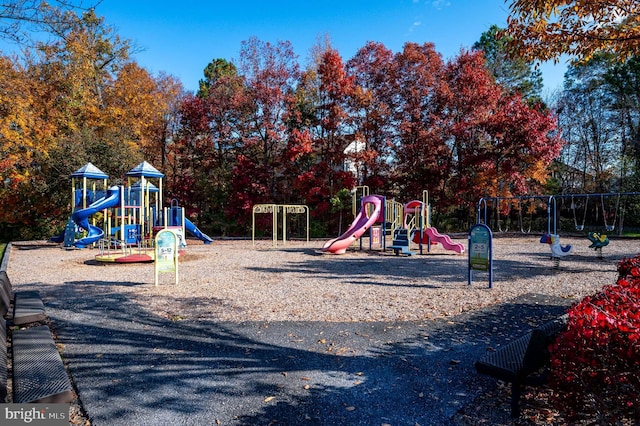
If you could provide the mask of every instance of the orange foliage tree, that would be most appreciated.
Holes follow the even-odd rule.
[[[617,0],[609,1],[583,0],[555,0],[549,1],[527,0],[513,0],[510,5],[511,14],[508,20],[508,33],[514,38],[513,45],[524,58],[544,61],[557,59],[561,54],[568,54],[575,62],[586,62],[597,52],[609,52],[616,58],[623,60],[640,53],[640,5],[637,0]]]
[[[90,160],[109,175],[118,178],[145,157],[153,161],[164,158],[162,151],[170,139],[170,125],[175,103],[182,89],[179,83],[167,76],[154,77],[129,59],[130,45],[91,10],[71,19],[72,11],[44,8],[39,16],[51,37],[47,42],[22,47],[23,56],[0,56],[0,203],[5,206],[0,212],[0,235],[5,238],[20,238],[47,237],[64,225],[71,211],[69,204],[69,174]],[[60,13],[69,19],[59,21]]]

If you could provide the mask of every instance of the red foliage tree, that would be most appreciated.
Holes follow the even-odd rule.
[[[546,166],[560,149],[561,141],[555,134],[555,118],[542,108],[528,106],[521,98],[502,89],[487,72],[481,52],[464,52],[446,65],[432,44],[407,43],[401,53],[394,55],[381,44],[369,43],[345,66],[336,50],[326,46],[317,57],[317,64],[300,75],[289,43],[273,45],[253,39],[243,44],[241,76],[228,72],[235,67],[217,62],[208,68],[207,80],[200,98],[188,98],[183,105],[183,131],[175,149],[177,186],[183,196],[201,206],[206,204],[223,206],[228,216],[247,224],[252,206],[257,203],[304,203],[310,206],[317,220],[330,222],[330,198],[340,190],[354,188],[356,177],[376,191],[406,199],[419,197],[427,189],[437,214],[462,205],[475,206],[480,190],[483,195],[516,195],[534,191],[546,174]],[[347,158],[358,163],[361,177],[343,169]],[[351,143],[352,153],[344,153]]]
[[[173,143],[169,147],[167,163],[170,168],[167,172],[167,196],[178,199],[185,208],[188,214],[199,213],[199,205],[204,201],[203,194],[197,191],[197,174],[201,169],[198,159],[209,151],[212,141],[209,125],[209,119],[206,100],[190,95],[185,97],[180,107],[180,131]]]
[[[363,48],[359,49],[355,56],[347,62],[348,74],[354,77],[355,88],[351,97],[350,106],[351,115],[350,120],[351,126],[354,132],[354,139],[362,144],[362,149],[357,149],[355,153],[351,154],[352,159],[358,167],[360,184],[369,186],[373,192],[387,193],[391,190],[390,161],[393,152],[394,124],[393,116],[394,108],[394,94],[393,85],[395,77],[395,66],[393,53],[381,43],[368,42]]]
[[[285,177],[286,153],[288,137],[288,125],[290,106],[295,103],[294,87],[299,77],[299,67],[290,42],[279,42],[275,45],[252,38],[242,43],[240,55],[240,68],[250,99],[251,106],[242,126],[238,130],[241,143],[238,149],[242,154],[237,159],[231,180],[232,191],[227,209],[228,213],[237,218],[242,217],[244,221],[249,218],[251,205],[257,203],[289,203],[298,199],[292,192],[292,187]],[[261,188],[255,191],[245,191],[247,178],[251,180],[250,188]],[[239,202],[249,197],[249,203]]]
[[[396,55],[395,60],[397,75],[393,87],[397,100],[396,113],[394,117],[397,135],[396,148],[395,180],[403,199],[420,197],[423,190],[429,190],[430,194],[435,194],[441,190],[450,171],[451,153],[447,143],[448,135],[443,132],[444,101],[449,97],[444,74],[445,69],[441,56],[431,43],[420,45],[413,43],[407,43],[402,52]]]
[[[218,59],[215,63],[219,72],[210,72],[205,91],[201,91],[198,96],[186,96],[181,106],[181,123],[179,136],[171,147],[169,182],[169,191],[187,207],[188,212],[207,215],[207,222],[213,222],[216,228],[224,228],[222,215],[231,189],[230,184],[233,170],[236,165],[235,157],[239,148],[239,135],[251,109],[250,99],[242,78],[237,75],[235,66]],[[211,70],[213,66],[206,68]]]
[[[458,57],[448,63],[446,76],[450,92],[446,112],[447,139],[451,149],[451,167],[445,197],[452,203],[473,206],[479,195],[496,196],[514,196],[538,192],[546,180],[548,164],[559,154],[563,142],[556,132],[556,118],[539,105],[530,106],[517,94],[510,94],[497,84],[487,72],[482,52],[462,52]]]
[[[305,157],[304,166],[299,169],[294,185],[298,193],[304,197],[304,202],[311,207],[312,215],[325,221],[330,219],[327,215],[330,210],[330,197],[343,188],[351,189],[355,183],[353,174],[344,170],[345,150],[353,139],[348,126],[349,113],[346,108],[348,100],[354,91],[353,78],[347,75],[343,62],[337,51],[327,47],[319,57],[318,66],[307,71],[304,76],[302,92],[313,95],[311,105],[296,104],[296,125],[305,127],[305,130],[297,130],[291,133],[291,148]]]

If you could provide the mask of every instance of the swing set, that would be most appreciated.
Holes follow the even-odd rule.
[[[573,194],[547,195],[529,195],[513,197],[484,197],[479,200],[477,210],[477,222],[492,225],[501,233],[509,232],[511,228],[518,229],[520,233],[527,234],[531,233],[533,229],[539,228],[536,232],[556,233],[559,221],[563,218],[567,221],[567,216],[562,214],[566,200],[570,201],[569,208],[573,226],[577,232],[593,231],[610,233],[621,228],[625,210],[624,197],[631,197],[640,196],[640,192]],[[546,210],[546,230],[541,229],[541,218],[543,209]]]
[[[606,232],[614,232],[618,218],[618,213],[620,210],[620,200],[622,195],[635,195],[639,193],[602,193],[600,194],[570,194],[571,200],[570,208],[572,212],[575,229],[580,232],[584,230],[588,215],[589,202],[589,198],[593,198],[594,202],[593,215],[597,221],[600,211],[602,214],[602,219]],[[575,199],[580,197],[585,199],[582,205],[578,204]],[[607,199],[615,197],[615,204]],[[578,216],[582,217],[581,223],[578,223]],[[582,213],[578,213],[581,207]],[[600,208],[598,210],[598,203]]]
[[[511,226],[517,221],[517,226],[521,233],[526,234],[531,233],[535,222],[534,216],[540,216],[539,210],[544,208],[546,212],[546,230],[537,232],[556,233],[555,207],[556,201],[554,196],[540,195],[542,196],[530,195],[527,196],[511,197],[484,197],[479,200],[477,210],[477,223],[485,224],[489,226],[491,222],[497,227],[499,232],[504,233],[508,232]],[[501,207],[503,203],[507,203],[507,208]]]
[[[521,233],[530,234],[534,228],[541,228],[541,210],[546,206],[546,230],[539,229],[534,232],[543,234],[539,242],[549,244],[554,262],[554,267],[559,267],[560,258],[569,255],[572,251],[572,245],[561,245],[558,233],[558,223],[563,224],[562,210],[565,205],[565,200],[570,200],[570,208],[574,227],[577,232],[587,232],[586,238],[591,242],[590,248],[595,248],[599,258],[602,258],[602,248],[609,244],[609,239],[604,232],[596,232],[601,225],[586,227],[588,220],[594,223],[603,222],[605,232],[612,232],[618,227],[618,232],[621,233],[625,210],[625,205],[629,207],[633,217],[637,221],[640,216],[637,210],[640,203],[626,204],[626,197],[634,197],[639,196],[640,192],[623,192],[619,193],[541,195],[530,195],[515,197],[483,197],[478,201],[477,210],[477,224],[472,228],[485,226],[491,233],[490,223],[494,225],[501,233],[508,232],[510,225],[514,225],[516,220]],[[528,223],[524,220],[528,217]]]

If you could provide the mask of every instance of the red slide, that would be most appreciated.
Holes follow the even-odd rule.
[[[438,233],[437,229],[433,227],[430,227],[423,230],[422,241],[423,244],[428,242],[430,237],[431,242],[441,243],[444,249],[454,251],[459,254],[463,253],[465,249],[463,244],[459,243],[454,243],[448,235]],[[419,232],[414,233],[413,241],[416,243],[420,243],[420,236]]]
[[[377,222],[382,208],[382,201],[381,197],[375,195],[371,195],[362,198],[360,211],[353,222],[349,227],[346,232],[337,238],[328,241],[322,246],[322,251],[335,254],[343,254],[351,244],[363,235],[365,231]],[[366,204],[373,204],[374,210],[371,216],[367,216]]]

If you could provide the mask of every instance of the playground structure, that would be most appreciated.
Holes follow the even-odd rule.
[[[437,229],[431,226],[429,220],[429,214],[428,191],[423,191],[423,201],[415,200],[402,204],[379,195],[368,195],[368,187],[359,187],[354,190],[354,213],[358,191],[362,193],[360,200],[360,209],[348,230],[338,237],[328,241],[322,247],[321,251],[336,254],[342,254],[368,231],[370,232],[369,245],[371,250],[374,242],[380,244],[382,250],[391,249],[397,256],[401,253],[409,256],[416,254],[411,249],[411,243],[419,244],[419,253],[423,254],[423,245],[427,244],[427,251],[433,245],[440,243],[444,249],[454,251],[459,254],[464,253],[464,244],[454,243],[449,236],[438,233]],[[386,247],[386,233],[389,228],[392,233],[392,245]]]
[[[72,201],[73,211],[63,233],[51,240],[58,242],[63,242],[65,247],[83,248],[97,245],[100,251],[95,257],[97,261],[122,263],[135,262],[149,262],[154,260],[154,234],[163,229],[172,228],[179,237],[181,247],[186,247],[185,230],[207,244],[213,241],[185,217],[184,210],[173,199],[170,208],[163,208],[162,182],[164,175],[145,161],[126,173],[127,185],[116,185],[107,187],[108,176],[89,163],[72,174]],[[97,191],[97,182],[101,182],[103,189]]]
[[[588,247],[596,250],[598,257],[602,259],[602,248],[609,244],[609,238],[607,234],[616,231],[621,232],[625,209],[625,200],[638,196],[640,192],[611,193],[542,195],[512,197],[483,197],[478,201],[477,223],[491,224],[501,232],[507,232],[514,227],[522,233],[530,233],[537,227],[536,233],[543,233],[539,242],[549,244],[554,260],[572,253],[572,246],[561,246],[558,225],[561,221],[562,229],[567,233],[583,235],[591,243]],[[541,209],[546,210],[546,229],[542,230],[539,221],[537,225],[534,216],[539,218]],[[571,221],[575,231],[569,231]]]
[[[361,208],[358,214],[352,223],[342,235],[326,242],[322,247],[322,251],[335,254],[344,254],[349,247],[377,222],[384,221],[384,207],[385,201],[384,197],[376,195],[368,195],[361,198]]]
[[[309,208],[305,205],[293,205],[271,204],[255,204],[252,209],[252,243],[255,248],[256,220],[256,214],[272,214],[272,234],[273,246],[275,249],[278,245],[278,224],[280,223],[278,219],[279,214],[282,214],[282,244],[286,246],[287,236],[287,214],[306,215],[306,242],[309,243]]]

